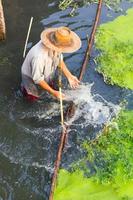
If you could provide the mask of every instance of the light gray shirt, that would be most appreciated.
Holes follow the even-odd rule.
[[[31,49],[28,53],[23,63],[21,70],[22,75],[22,79],[23,81],[23,76],[26,76],[31,78],[35,84],[37,84],[41,81],[44,80],[47,82],[49,82],[52,77],[53,76],[54,76],[55,71],[59,63],[59,59],[61,55],[62,58],[62,54],[60,54],[49,49],[40,42],[42,41],[39,41],[36,45],[31,48]]]

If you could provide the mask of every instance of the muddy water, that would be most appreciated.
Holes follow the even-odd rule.
[[[11,3],[6,0],[4,2],[7,27],[7,41],[1,44],[0,49],[0,72],[1,76],[0,81],[0,200],[24,200],[28,199],[37,200],[48,199],[49,188],[56,152],[58,146],[60,133],[61,129],[60,125],[59,106],[59,102],[52,98],[46,94],[44,100],[33,104],[27,103],[21,96],[19,89],[20,81],[20,68],[23,60],[22,56],[24,44],[30,17],[34,15],[34,21],[29,42],[29,46],[35,44],[39,39],[39,35],[43,28],[54,26],[68,26],[75,31],[81,37],[83,45],[81,49],[77,53],[64,55],[67,65],[73,73],[78,76],[84,53],[86,46],[86,35],[90,33],[95,14],[96,5],[80,8],[77,12],[75,18],[70,18],[69,14],[70,10],[63,11],[59,11],[55,2],[51,1],[44,1],[40,0],[36,1],[31,0],[27,2],[26,0],[20,1],[15,0]],[[125,98],[128,102],[127,106],[131,109],[133,108],[133,96],[132,92],[113,86],[106,85],[103,80],[103,77],[95,71],[94,57],[96,56],[97,52],[93,50],[90,63],[84,77],[83,83],[78,91],[73,92],[69,90],[65,79],[63,80],[64,84],[64,92],[68,95],[69,99],[74,101],[77,106],[77,110],[73,119],[67,123],[72,123],[71,129],[67,146],[64,151],[62,166],[68,168],[72,162],[78,160],[83,154],[80,144],[86,139],[90,139],[94,137],[103,126],[103,124],[108,122],[120,109],[119,103]],[[101,21],[104,22],[111,20],[122,13],[109,12],[104,6]],[[125,10],[133,5],[124,1],[121,6]],[[66,101],[64,107],[67,107],[68,103]]]

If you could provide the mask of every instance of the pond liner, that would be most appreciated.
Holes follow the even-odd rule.
[[[0,41],[7,39],[6,38],[6,34],[5,21],[3,8],[2,4],[2,0],[0,0]]]
[[[58,150],[56,159],[54,167],[54,171],[52,179],[50,192],[49,199],[49,200],[53,200],[54,193],[57,181],[57,177],[59,169],[61,162],[63,150],[68,136],[68,130],[70,126],[64,123],[64,126],[61,135],[61,137]],[[79,76],[79,80],[81,81],[85,72],[89,59],[92,49],[94,41],[94,38],[97,28],[100,18],[101,14],[103,0],[99,0],[98,3],[95,20],[94,23],[90,37],[85,54]],[[67,109],[65,116],[66,119],[70,119],[73,115],[75,111],[75,106],[74,102],[71,102]]]

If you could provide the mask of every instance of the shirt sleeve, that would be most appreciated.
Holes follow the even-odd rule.
[[[45,64],[41,57],[36,57],[32,59],[31,64],[31,72],[32,78],[36,85],[37,84],[41,81],[44,80],[44,72]]]

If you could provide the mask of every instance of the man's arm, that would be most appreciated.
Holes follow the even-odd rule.
[[[35,83],[36,84],[37,84],[43,89],[47,91],[55,97],[59,99],[60,99],[60,95],[59,91],[54,90],[44,79],[44,75],[42,73],[42,69],[44,68],[44,64],[42,60],[42,57],[36,56],[38,57],[36,57],[33,59],[32,60],[31,67],[32,65],[32,78]],[[63,93],[62,96],[63,100],[65,97],[65,96]]]
[[[52,87],[50,87],[46,81],[43,80],[39,82],[38,85],[42,88],[47,91],[51,94],[58,99],[60,99],[60,95],[59,91],[54,90]],[[65,99],[65,95],[63,93],[62,95],[62,99]]]
[[[61,64],[61,66],[60,66],[62,70],[62,71],[68,80],[71,88],[77,88],[78,87],[80,82],[77,78],[76,76],[72,75],[70,71],[68,69],[66,65],[62,59]]]

